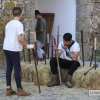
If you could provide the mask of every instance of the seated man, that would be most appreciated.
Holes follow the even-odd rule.
[[[61,68],[69,68],[69,71],[68,76],[66,81],[66,85],[69,89],[70,88],[73,86],[71,82],[72,76],[74,72],[80,65],[80,61],[81,61],[79,57],[80,46],[79,45],[77,42],[72,40],[72,35],[69,33],[65,33],[63,36],[63,40],[59,45],[57,49],[56,45],[54,48],[55,50],[59,49],[58,50],[59,64]],[[50,61],[50,64],[52,75],[53,73],[52,78],[52,82],[46,86],[50,87],[60,85],[59,77],[57,69],[58,65],[57,67],[57,62],[56,58],[52,58]]]

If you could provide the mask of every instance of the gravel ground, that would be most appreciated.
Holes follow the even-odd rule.
[[[70,89],[65,86],[64,84],[61,86],[49,87],[45,86],[41,86],[41,93],[39,93],[38,88],[37,86],[30,84],[32,83],[22,82],[22,84],[24,89],[32,94],[32,95],[26,97],[24,96],[19,96],[15,95],[11,96],[6,96],[5,92],[6,88],[5,73],[3,70],[0,70],[0,100],[100,100],[100,95],[95,96],[91,95],[93,96],[89,96],[89,90],[87,90],[83,88],[78,88],[74,86],[74,87]],[[16,90],[16,86],[15,81],[12,81],[12,84],[13,90]]]

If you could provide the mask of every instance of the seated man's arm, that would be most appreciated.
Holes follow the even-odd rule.
[[[60,57],[63,51],[63,50],[57,48],[59,47],[55,46],[54,45],[54,49],[56,52],[56,57],[58,54],[58,59]],[[58,49],[58,53],[57,51]]]
[[[58,59],[60,57],[63,51],[62,50],[58,50]]]
[[[68,54],[72,60],[77,60],[79,53],[80,52],[74,52],[76,51],[72,52],[68,52]]]
[[[73,60],[77,60],[79,53],[80,49],[79,44],[75,44],[77,45],[73,48],[72,52],[68,51],[67,53],[69,57]],[[69,50],[67,46],[63,46],[62,44],[62,48],[66,50],[68,49]]]
[[[80,48],[79,44],[77,44],[74,48],[72,52],[68,52],[68,54],[72,60],[77,60],[78,56],[79,56]]]

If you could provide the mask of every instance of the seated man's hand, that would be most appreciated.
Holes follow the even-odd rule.
[[[32,44],[30,44],[28,45],[27,46],[28,49],[33,49],[34,47],[34,45]]]
[[[56,46],[54,46],[54,50],[58,50],[58,47]]]
[[[62,47],[64,50],[68,49],[68,46],[64,45],[62,45]]]

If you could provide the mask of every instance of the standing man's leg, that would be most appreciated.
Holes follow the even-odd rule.
[[[4,50],[6,58],[6,65],[7,63],[6,71],[6,83],[7,87],[6,92],[7,95],[12,95],[16,93],[16,92],[12,90],[11,83],[11,78],[13,67],[13,65],[10,57],[8,51]]]
[[[17,87],[18,88],[22,88],[21,81],[21,73],[19,72],[21,72],[20,59],[20,53],[18,52],[10,52],[12,63],[13,61],[14,69],[14,74]]]
[[[26,96],[30,95],[30,93],[27,93],[27,92],[23,90],[21,83],[21,72],[20,59],[20,52],[10,52],[12,63],[13,61],[14,69],[15,79],[17,87],[17,95]]]

